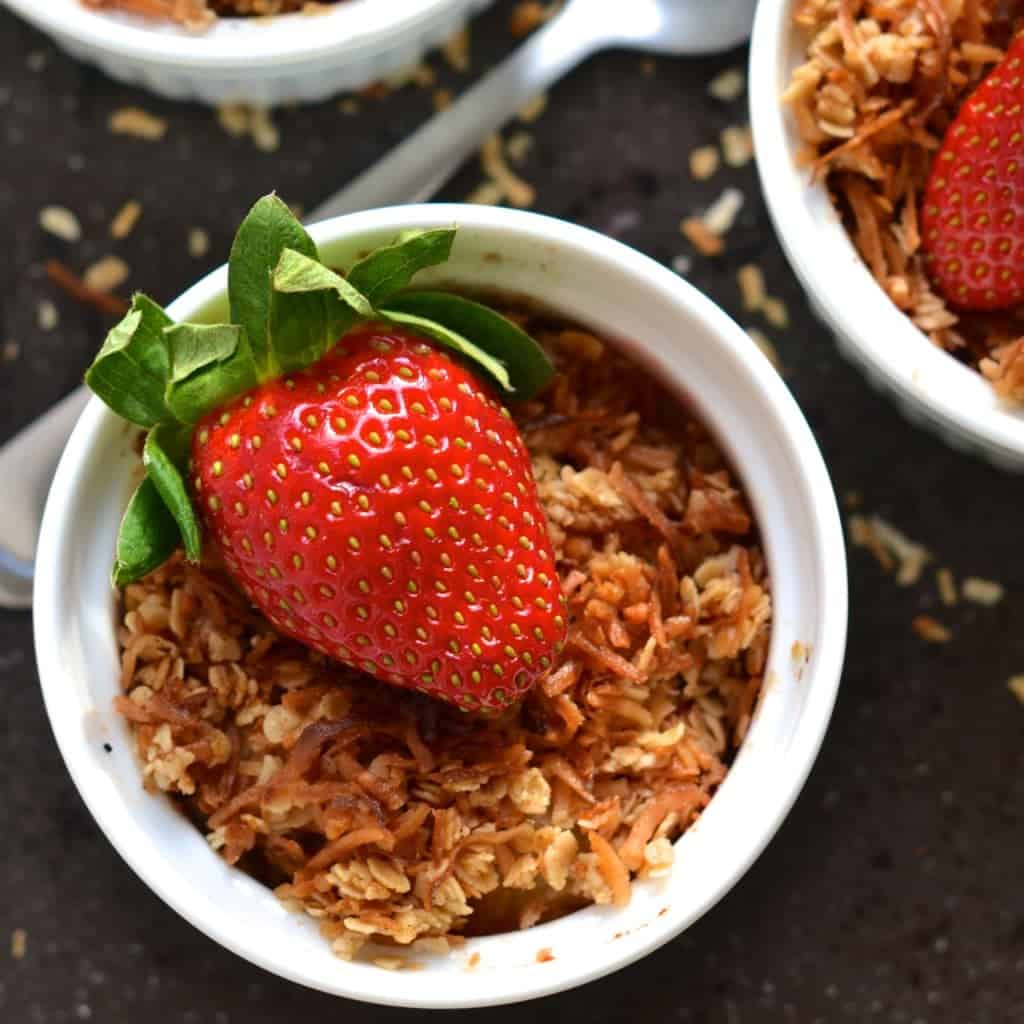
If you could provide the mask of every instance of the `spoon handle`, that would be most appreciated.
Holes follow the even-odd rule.
[[[307,218],[313,222],[348,213],[402,203],[422,193],[428,180],[438,188],[487,136],[499,128],[521,108],[592,53],[613,41],[606,17],[592,17],[594,5],[585,0],[570,0],[563,11],[513,54],[462,95],[451,107],[434,117],[344,189],[312,211]]]

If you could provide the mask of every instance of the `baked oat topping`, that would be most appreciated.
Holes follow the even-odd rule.
[[[1020,359],[1022,326],[1017,313],[960,312],[949,307],[925,275],[918,211],[935,155],[954,116],[990,68],[1001,59],[1024,10],[1019,2],[1005,3],[1000,0],[894,0],[881,4],[858,0],[796,0],[792,17],[806,40],[806,61],[795,69],[783,99],[793,115],[802,143],[800,159],[815,179],[823,179],[861,257],[884,292],[934,344],[986,375],[1002,399],[1015,404],[1024,401],[1024,360]]]
[[[672,840],[690,826],[716,790],[750,722],[761,687],[770,631],[771,602],[766,568],[746,503],[714,443],[640,372],[588,332],[527,323],[553,356],[559,374],[546,393],[519,406],[514,416],[528,447],[571,618],[570,641],[547,675],[522,703],[495,719],[475,719],[429,699],[385,686],[283,639],[242,597],[215,563],[192,567],[179,558],[123,592],[121,712],[132,725],[147,787],[173,794],[220,854],[275,888],[287,905],[315,919],[339,956],[352,957],[370,940],[404,946],[429,938],[432,952],[456,946],[463,936],[528,926],[588,903],[624,904],[633,879],[662,876],[672,865]]]

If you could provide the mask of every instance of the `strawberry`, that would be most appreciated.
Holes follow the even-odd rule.
[[[499,709],[519,698],[550,665],[565,636],[564,605],[526,448],[508,413],[475,376],[417,337],[372,323],[350,332],[328,355],[308,369],[267,383],[213,411],[197,423],[192,445],[193,482],[210,535],[216,539],[224,561],[245,592],[280,631],[328,655],[392,683],[417,689],[465,708]]]
[[[486,306],[449,292],[409,290],[414,274],[448,260],[456,233],[454,227],[402,232],[392,244],[373,250],[341,274],[320,261],[316,245],[281,200],[269,195],[255,204],[236,234],[228,267],[229,321],[222,323],[175,323],[154,301],[137,294],[126,317],[111,331],[85,378],[89,387],[121,417],[147,430],[143,451],[145,473],[122,518],[112,579],[116,587],[144,578],[180,548],[193,563],[212,545],[242,590],[283,634],[383,681],[430,694],[465,710],[497,712],[520,698],[549,669],[567,634],[565,607],[527,450],[501,398],[526,399],[550,382],[554,370],[540,346],[514,323]]]
[[[923,199],[921,212],[922,242],[926,268],[936,288],[954,306],[968,310],[1000,310],[1024,302],[1024,80],[1024,36],[1017,36],[1004,57],[964,103],[947,132],[933,164]]]

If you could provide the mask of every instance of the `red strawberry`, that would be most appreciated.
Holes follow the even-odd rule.
[[[928,273],[938,290],[952,305],[969,310],[1001,310],[1024,302],[1024,36],[1017,36],[1002,60],[964,103],[948,131],[931,170],[922,205],[922,241]]]
[[[508,414],[479,379],[438,350],[393,327],[375,323],[350,332],[328,355],[306,370],[263,384],[199,421],[192,442],[193,482],[208,530],[242,588],[281,631],[310,646],[394,684],[419,690],[467,709],[499,710],[521,697],[550,665],[566,634],[564,604],[525,446]]]

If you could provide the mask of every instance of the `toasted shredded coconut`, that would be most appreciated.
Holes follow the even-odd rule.
[[[280,146],[280,136],[268,109],[262,106],[244,103],[224,104],[217,108],[218,121],[225,132],[234,137],[249,137],[257,148],[265,152],[275,152]]]
[[[930,616],[926,615],[920,615],[913,618],[912,625],[914,630],[920,638],[930,643],[939,644],[948,643],[952,638],[952,634],[949,629]]]
[[[132,106],[118,109],[111,114],[108,121],[108,129],[115,134],[124,134],[148,141],[160,141],[167,132],[167,124],[166,120],[137,107]]]
[[[878,516],[866,517],[855,515],[848,518],[848,526],[852,543],[870,550],[884,570],[888,571],[898,565],[897,582],[902,586],[911,586],[917,582],[925,565],[931,560],[931,555],[924,547],[911,541],[897,529]]]
[[[467,30],[463,29],[454,34],[446,40],[442,47],[442,53],[445,59],[453,70],[464,73],[470,70],[470,37]]]
[[[502,193],[502,197],[515,207],[524,208],[532,206],[535,198],[534,189],[511,170],[505,160],[503,141],[500,135],[495,133],[486,140],[480,150],[480,160],[482,168],[489,179]]]
[[[958,604],[958,595],[955,580],[952,571],[947,568],[941,568],[936,571],[936,582],[940,598],[943,604],[947,606],[954,606]]]
[[[556,1],[546,5],[534,0],[520,0],[513,9],[509,19],[509,31],[517,38],[523,38],[545,23],[559,11],[560,3]]]
[[[532,123],[539,119],[547,108],[548,101],[548,97],[546,93],[540,93],[520,108],[517,115],[520,121],[527,123]]]
[[[84,271],[82,278],[86,287],[93,290],[103,292],[112,292],[127,280],[130,270],[126,262],[117,256],[109,255],[93,263]]]
[[[680,225],[680,231],[693,245],[701,254],[712,256],[720,254],[724,249],[724,242],[716,233],[712,232],[700,217],[691,217],[682,221]],[[686,273],[686,270],[678,272]]]
[[[957,313],[933,290],[924,268],[917,212],[935,154],[953,117],[993,63],[1001,59],[1006,45],[1020,24],[1021,6],[992,0],[800,0],[792,5],[794,23],[806,42],[804,62],[796,67],[782,99],[788,105],[803,146],[799,157],[815,179],[823,179],[861,258],[887,296],[937,346],[980,370],[1007,403],[1024,403],[1024,362],[1019,321],[1014,315]]]
[[[724,236],[732,227],[744,203],[744,196],[740,190],[733,188],[726,188],[716,201],[705,211],[702,220],[706,228],[719,237]]]
[[[789,317],[787,308],[783,300],[776,297],[769,296],[764,299],[762,303],[761,310],[768,323],[781,329],[788,327],[789,323]]]
[[[81,237],[81,227],[78,219],[73,212],[63,206],[46,206],[40,211],[39,218],[40,227],[48,233],[68,242],[77,242]]]
[[[187,241],[188,254],[195,258],[201,258],[208,253],[210,244],[207,232],[203,228],[194,227],[189,229]]]
[[[110,223],[109,231],[112,238],[120,240],[129,236],[134,229],[142,213],[142,204],[135,200],[129,200],[120,209]]]
[[[27,932],[24,928],[15,928],[11,935],[11,945],[10,947],[11,957],[16,960],[24,959],[27,953],[27,941],[28,937]]]
[[[732,167],[741,167],[748,163],[754,155],[754,149],[752,133],[749,125],[741,126],[727,126],[721,133],[721,141],[722,151],[726,164]]]
[[[751,339],[777,370],[781,373],[782,369],[781,361],[777,350],[774,344],[763,331],[756,327],[751,326],[746,328],[746,332]]]
[[[715,98],[723,102],[731,102],[739,98],[743,93],[746,87],[745,73],[740,68],[731,68],[720,73],[712,79],[707,88],[708,93]]]
[[[266,16],[296,12],[312,16],[328,11],[337,0],[225,0],[82,0],[86,6],[96,9],[119,9],[152,18],[177,22],[191,31],[200,32],[209,28],[216,19],[218,14],[228,16]]]
[[[970,602],[990,607],[999,603],[1005,595],[1005,588],[997,582],[976,577],[968,577],[963,580],[962,587],[963,598]]]
[[[522,704],[500,718],[476,719],[417,694],[386,686],[278,636],[222,573],[211,550],[201,568],[176,557],[145,580],[123,588],[120,642],[124,693],[115,704],[132,726],[146,787],[173,794],[205,830],[211,850],[270,884],[287,906],[314,918],[338,957],[380,959],[386,945],[451,948],[467,928],[477,934],[526,927],[590,903],[625,904],[633,878],[660,876],[671,869],[672,841],[694,822],[720,783],[755,711],[769,648],[771,605],[767,569],[746,504],[711,437],[648,378],[590,332],[526,323],[552,354],[558,374],[548,391],[514,410],[529,452],[569,608],[570,642]]]
[[[1021,703],[1024,704],[1024,674],[1011,676],[1007,683],[1008,687]]]
[[[695,148],[689,155],[689,164],[691,175],[695,180],[705,180],[713,176],[718,169],[720,160],[718,149],[712,145]]]
[[[744,309],[749,312],[759,312],[762,308],[766,298],[765,282],[761,268],[755,264],[746,264],[737,270],[737,281],[740,289]]]
[[[41,330],[46,331],[51,331],[55,329],[59,323],[59,313],[55,304],[50,299],[43,299],[38,303],[37,310],[37,322]]]

